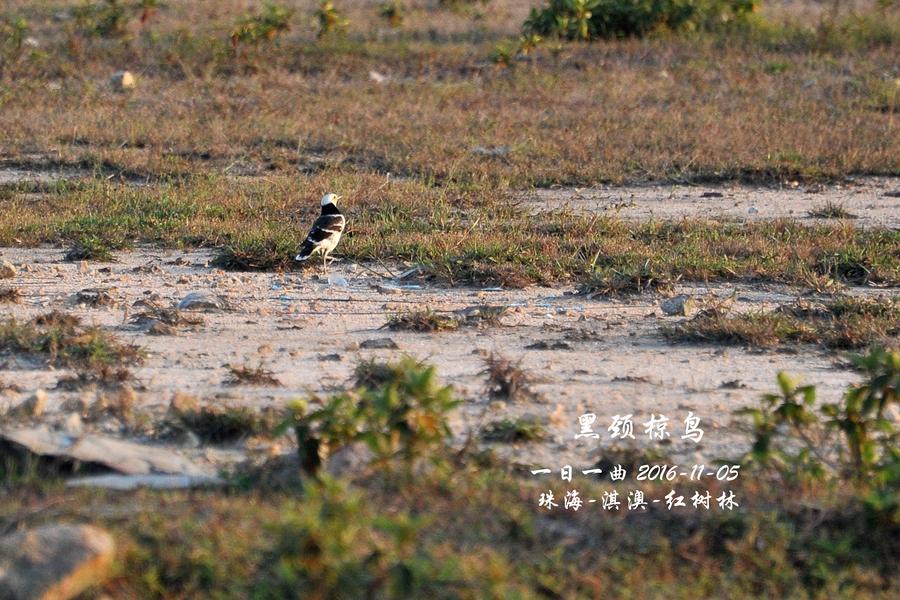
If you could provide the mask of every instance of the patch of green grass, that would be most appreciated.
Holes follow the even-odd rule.
[[[481,438],[486,441],[491,441],[504,443],[533,442],[541,441],[546,435],[546,430],[540,422],[532,419],[524,419],[514,420],[505,419],[489,423],[481,428]]]
[[[672,339],[687,341],[696,341],[763,346],[804,343],[819,344],[829,348],[845,349],[862,348],[874,345],[896,346],[900,337],[900,305],[894,297],[864,298],[847,297],[823,302],[799,301],[793,304],[783,305],[771,312],[754,312],[734,314],[727,310],[714,308],[703,311],[689,321],[666,329],[666,335]]]
[[[0,325],[0,352],[16,355],[34,356],[56,365],[95,367],[99,365],[107,365],[111,366],[132,364],[140,360],[142,353],[140,347],[122,343],[100,326],[82,326],[78,317],[54,311],[47,314],[38,316],[29,322],[23,322],[10,318]]]
[[[77,239],[66,253],[64,259],[68,261],[85,261],[116,262],[111,251],[115,249],[121,249],[123,245],[116,245],[95,235],[86,235]]]

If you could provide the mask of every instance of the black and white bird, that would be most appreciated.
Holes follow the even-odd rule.
[[[344,216],[338,209],[335,203],[340,197],[330,192],[321,199],[321,213],[314,223],[296,258],[299,261],[305,260],[317,252],[321,252],[323,257],[323,270],[327,276],[327,255],[335,249],[343,232],[346,221]]]

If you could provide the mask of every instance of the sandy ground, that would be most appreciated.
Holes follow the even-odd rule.
[[[573,190],[568,188],[545,189],[523,195],[521,203],[531,211],[541,211],[567,209],[577,213],[588,212],[617,215],[621,218],[631,220],[698,218],[745,221],[768,220],[783,218],[799,220],[807,224],[834,221],[830,219],[812,218],[809,213],[830,203],[842,207],[857,218],[849,219],[858,228],[883,227],[893,229],[900,227],[900,180],[887,177],[862,177],[849,179],[839,184],[800,185],[796,181],[777,186],[733,186],[650,184],[643,186],[600,186]]]
[[[691,465],[739,455],[749,447],[747,437],[737,429],[733,410],[756,404],[763,393],[775,391],[778,371],[805,375],[805,382],[818,385],[820,401],[837,401],[855,375],[841,365],[840,356],[809,347],[776,350],[669,343],[661,331],[685,318],[663,315],[658,302],[666,298],[648,293],[637,298],[588,299],[569,288],[531,288],[523,290],[447,288],[408,278],[398,281],[365,267],[337,260],[329,270],[348,284],[332,283],[311,273],[228,273],[208,267],[210,253],[142,247],[117,255],[115,263],[66,263],[63,248],[0,248],[0,256],[18,269],[16,278],[2,282],[22,290],[22,303],[0,305],[0,317],[25,319],[60,308],[114,331],[119,338],[145,348],[147,357],[134,371],[139,381],[138,407],[165,407],[177,391],[193,394],[206,402],[280,407],[292,399],[346,389],[355,365],[368,359],[393,360],[407,354],[437,366],[438,372],[464,402],[451,424],[460,441],[471,430],[493,421],[533,418],[549,431],[543,443],[496,444],[497,453],[529,468],[589,467],[613,441],[609,429],[615,415],[633,414],[635,440],[623,444],[667,450],[677,464]],[[830,199],[861,215],[856,224],[893,227],[900,216],[888,210],[899,199],[884,195],[884,190],[900,189],[898,182],[886,180],[811,194],[796,190],[722,189],[666,187],[544,192],[528,200],[536,207],[602,210],[604,205],[630,197],[637,206],[619,209],[620,215],[638,218],[716,215],[734,217],[751,204],[767,216],[788,216]],[[50,394],[45,422],[53,428],[66,421],[66,406],[78,396],[92,402],[98,390],[57,390],[57,381],[68,372],[0,354],[1,409],[17,405],[42,389]],[[200,313],[205,322],[197,327],[179,327],[175,335],[154,336],[131,322],[145,299],[173,308],[192,292],[212,292],[228,300],[229,308]],[[385,328],[389,315],[408,310],[461,311],[484,304],[507,308],[498,327],[462,327],[455,332],[425,333],[391,331]],[[515,403],[490,402],[485,391],[485,357],[493,352],[517,362],[533,379],[537,399]],[[797,291],[777,286],[681,287],[677,292],[697,297],[735,295],[738,310],[770,308],[797,298]],[[225,382],[231,365],[264,366],[283,384],[278,387],[229,386]],[[188,452],[214,466],[242,457],[250,444],[223,449]],[[655,415],[669,418],[667,441],[649,440],[643,425]],[[78,301],[78,292],[103,289],[116,301],[111,305],[94,308]],[[681,438],[689,412],[700,418],[701,442]],[[592,429],[600,438],[578,437],[580,414],[597,414]],[[370,348],[371,341],[389,338],[397,348]],[[401,274],[406,266],[397,264],[392,272]],[[701,198],[709,190],[723,195]]]

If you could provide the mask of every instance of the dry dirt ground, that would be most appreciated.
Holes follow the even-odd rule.
[[[557,469],[566,464],[587,468],[613,440],[608,429],[614,415],[633,415],[635,440],[627,443],[652,448],[642,424],[655,415],[668,417],[670,436],[664,447],[681,464],[703,463],[744,453],[749,444],[731,412],[757,402],[763,393],[775,391],[778,371],[805,375],[805,382],[818,385],[820,401],[836,401],[855,374],[843,367],[839,355],[808,347],[774,350],[667,342],[661,331],[685,318],[662,314],[659,295],[589,300],[570,287],[515,290],[448,288],[409,278],[393,279],[410,266],[394,265],[391,270],[339,261],[331,264],[332,281],[305,273],[233,273],[209,268],[210,253],[143,247],[116,255],[113,263],[65,262],[63,248],[0,248],[0,259],[11,262],[19,271],[15,279],[3,281],[22,290],[22,303],[0,305],[0,318],[28,319],[57,308],[81,316],[86,324],[98,324],[147,351],[143,363],[135,367],[138,408],[166,407],[176,392],[186,392],[211,403],[281,407],[290,400],[347,388],[355,365],[368,359],[393,360],[406,354],[435,365],[441,378],[465,401],[451,423],[457,438],[492,421],[534,418],[550,433],[544,442],[496,445],[497,452],[525,466]],[[808,209],[831,199],[859,216],[857,226],[897,226],[898,180],[870,180],[805,193],[802,189],[652,187],[549,190],[522,199],[536,209],[618,210],[622,217],[803,217]],[[25,401],[42,388],[50,394],[44,421],[52,428],[64,423],[75,398],[93,402],[101,391],[57,389],[57,383],[65,373],[30,360],[0,355],[0,411]],[[463,327],[451,332],[423,333],[387,330],[388,316],[408,310],[461,311],[483,305],[505,307],[499,326]],[[147,299],[171,309],[192,292],[211,292],[227,300],[227,308],[201,312],[203,325],[178,327],[168,335],[153,335],[133,321]],[[534,379],[535,399],[517,402],[490,401],[485,391],[485,357],[493,353],[510,359]],[[769,308],[796,299],[798,292],[781,286],[741,285],[682,287],[676,292],[698,297],[735,295],[738,310]],[[259,440],[221,449],[183,449],[193,459],[217,468],[241,459]],[[282,386],[228,386],[229,364],[270,370]],[[699,418],[704,435],[700,443],[681,438],[689,412]],[[601,438],[577,438],[580,414],[596,413],[593,429]],[[113,301],[103,306],[91,307],[78,292],[102,289]],[[373,341],[387,338],[397,348],[371,348]],[[292,450],[284,439],[268,449],[277,453]],[[882,289],[854,293],[892,293]]]

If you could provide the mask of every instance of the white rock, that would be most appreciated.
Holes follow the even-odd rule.
[[[115,73],[110,77],[109,82],[110,86],[117,91],[133,90],[135,85],[135,79],[128,69],[123,71],[119,71]]]

